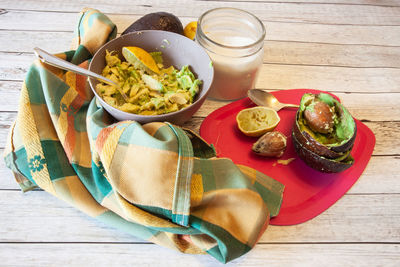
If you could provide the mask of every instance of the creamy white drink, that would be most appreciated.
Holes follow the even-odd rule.
[[[261,67],[263,59],[263,50],[265,34],[265,28],[262,22],[252,14],[243,10],[232,8],[217,8],[208,11],[199,18],[195,40],[206,50],[212,61],[214,69],[214,80],[209,92],[209,96],[221,100],[234,100],[242,98],[246,96],[248,90],[254,88],[259,68]]]
[[[236,51],[233,49],[226,52],[222,55],[218,53],[218,50],[208,53],[213,62],[214,70],[214,81],[210,90],[209,96],[215,98],[225,100],[232,100],[242,98],[246,96],[248,90],[254,88],[259,68],[262,63],[262,59],[263,49],[262,49],[253,55],[244,57],[237,57]],[[250,38],[233,36],[210,36],[220,43],[229,46],[245,46],[254,43],[255,40]]]

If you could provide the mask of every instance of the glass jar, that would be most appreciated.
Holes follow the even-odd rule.
[[[254,88],[258,72],[263,62],[264,40],[266,32],[263,23],[254,15],[246,11],[233,8],[218,8],[207,11],[199,17],[195,40],[205,49],[212,60],[214,71],[214,80],[210,89],[209,96],[216,99],[223,100],[234,100],[242,98],[246,96],[248,90]]]

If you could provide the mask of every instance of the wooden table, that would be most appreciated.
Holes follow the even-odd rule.
[[[251,1],[244,0],[216,1],[99,1],[57,1],[1,0],[0,9],[0,153],[4,150],[5,141],[10,125],[16,116],[20,88],[25,74],[33,58],[32,48],[36,46],[52,52],[68,51],[79,10],[86,6],[96,8],[107,14],[117,25],[120,32],[144,14],[157,11],[171,12],[180,17],[184,24],[197,18],[203,12],[213,7],[228,6],[241,8],[253,13],[262,19],[267,28],[264,61],[257,87],[270,89],[311,88],[330,91],[338,95],[354,116],[365,123],[375,133],[377,142],[371,161],[359,180],[344,197],[321,215],[303,224],[285,227],[271,226],[251,252],[229,264],[237,266],[323,266],[400,266],[400,1],[396,0],[287,0],[281,3],[275,0]],[[185,255],[138,239],[110,228],[78,211],[40,189],[23,195],[14,181],[11,173],[0,159],[0,266],[19,265],[62,265],[199,266],[221,265],[209,256]],[[226,103],[208,100],[187,125],[197,131],[202,120],[211,112]]]

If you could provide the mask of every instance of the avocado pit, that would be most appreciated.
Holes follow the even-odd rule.
[[[334,121],[334,113],[329,105],[321,101],[316,101],[307,107],[304,113],[304,117],[307,123],[313,131],[320,133],[329,133],[333,131]]]
[[[252,147],[252,151],[258,155],[262,156],[271,157],[280,157],[283,155],[286,148],[287,140],[286,136],[282,133],[277,131],[272,131],[274,132],[268,132],[259,138],[256,143],[254,143]]]

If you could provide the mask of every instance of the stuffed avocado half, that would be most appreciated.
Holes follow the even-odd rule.
[[[292,134],[295,149],[300,158],[309,166],[319,171],[331,173],[334,172],[340,172],[348,168],[353,164],[354,160],[350,153],[354,143],[357,131],[356,124],[352,116],[344,106],[330,95],[325,93],[315,94],[308,93],[303,95],[297,112]]]

